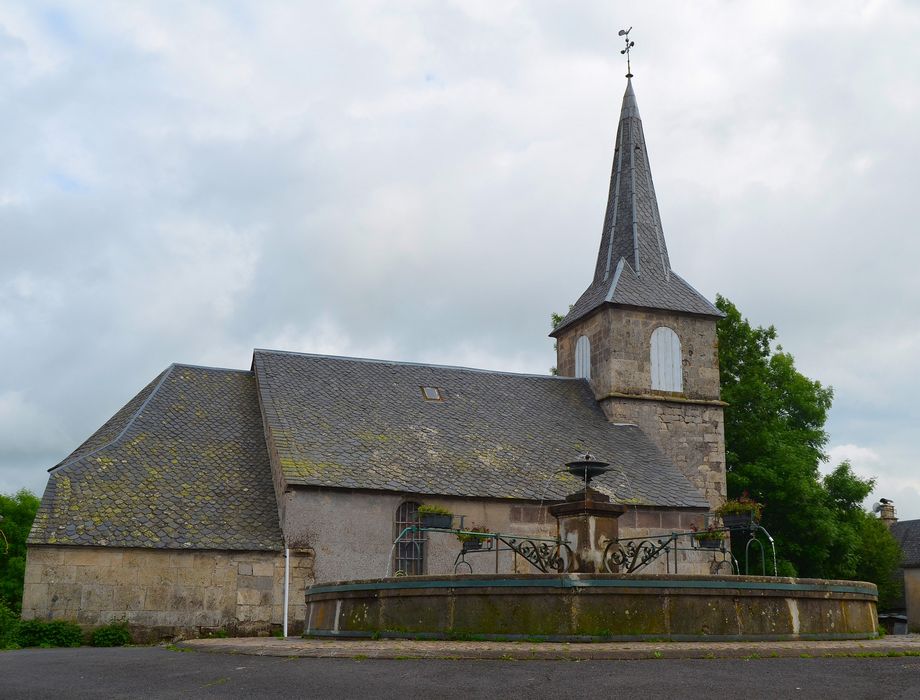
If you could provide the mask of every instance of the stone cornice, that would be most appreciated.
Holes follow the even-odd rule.
[[[661,394],[629,394],[618,392],[609,392],[596,400],[599,402],[612,399],[622,399],[663,402],[719,407],[725,407],[729,405],[728,403],[717,399],[699,399],[689,398],[677,395]]]

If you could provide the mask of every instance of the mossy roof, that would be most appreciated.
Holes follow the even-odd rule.
[[[252,372],[173,365],[162,373],[66,459],[53,468],[28,542],[35,544],[87,545],[192,549],[280,550],[282,543],[277,507]]]
[[[289,485],[370,489],[438,495],[539,500],[561,498],[578,488],[577,479],[558,470],[587,451],[616,468],[592,483],[621,502],[659,506],[707,508],[709,503],[636,426],[609,423],[585,380],[495,372],[461,368],[256,350],[253,362],[272,460]],[[423,397],[423,387],[438,388],[444,400],[428,401]]]

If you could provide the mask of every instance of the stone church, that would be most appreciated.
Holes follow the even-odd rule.
[[[71,454],[53,468],[29,540],[23,608],[24,618],[73,619],[87,627],[125,618],[140,639],[226,630],[239,635],[277,630],[286,615],[290,631],[303,628],[305,587],[315,582],[405,574],[452,573],[460,544],[451,534],[430,533],[410,547],[392,545],[398,533],[416,520],[420,504],[445,506],[454,514],[454,525],[522,535],[555,537],[556,523],[545,508],[580,486],[562,467],[586,451],[614,466],[591,485],[628,509],[618,522],[623,538],[698,527],[725,497],[725,461],[715,325],[721,313],[671,268],[654,189],[641,119],[630,81],[623,99],[599,252],[590,284],[556,329],[558,377],[256,349],[249,370],[224,369],[175,364],[164,370]],[[468,557],[473,572],[533,572],[531,564],[508,551]],[[708,554],[691,550],[680,554],[681,573],[709,572]]]

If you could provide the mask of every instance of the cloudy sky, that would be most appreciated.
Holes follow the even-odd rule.
[[[920,146],[920,4],[908,2],[506,2],[495,0],[376,2],[0,2],[0,491],[44,489],[47,468],[64,457],[171,361],[248,369],[253,346],[544,373],[554,362],[548,314],[566,309],[589,282],[600,236],[624,72],[618,28],[634,25],[634,79],[673,266],[707,296],[724,293],[756,324],[772,324],[804,373],[834,387],[836,396],[829,423],[831,462],[849,458],[861,474],[878,476],[877,496],[895,499],[901,518],[920,518],[920,460],[916,458],[920,354],[920,238],[917,221]]]

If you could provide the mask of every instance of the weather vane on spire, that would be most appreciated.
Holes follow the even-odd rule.
[[[621,50],[621,54],[625,54],[627,58],[627,73],[625,77],[629,78],[633,77],[631,72],[630,57],[630,53],[631,49],[634,45],[634,41],[630,41],[629,34],[633,27],[630,28],[625,30],[621,29],[618,33],[619,36],[625,37],[625,48]]]

